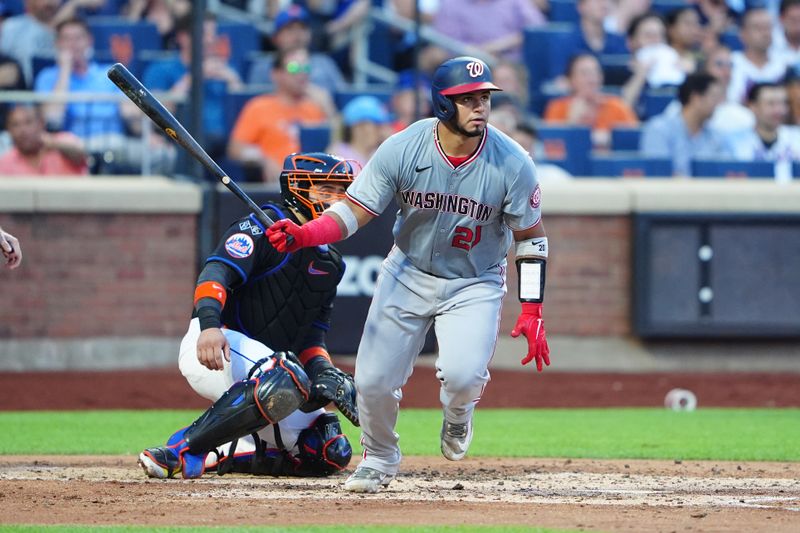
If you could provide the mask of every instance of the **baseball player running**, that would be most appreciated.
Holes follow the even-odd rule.
[[[473,57],[458,57],[442,63],[434,74],[432,88],[435,118],[420,120],[385,141],[346,192],[346,198],[327,209],[322,217],[302,226],[282,220],[267,230],[270,241],[279,250],[291,251],[345,239],[385,209],[393,197],[400,205],[394,230],[395,245],[383,263],[357,354],[355,378],[364,449],[363,459],[343,487],[352,492],[375,492],[392,482],[401,461],[396,424],[402,392],[431,325],[435,328],[440,350],[435,363],[443,409],[441,451],[448,460],[462,460],[473,437],[472,413],[489,378],[488,365],[496,345],[505,286],[506,257],[511,241],[515,241],[522,310],[511,336],[526,335],[529,346],[523,365],[535,359],[539,371],[550,362],[542,315],[547,240],[540,216],[540,191],[535,166],[527,153],[515,141],[487,124],[494,85],[488,65]]]
[[[341,256],[333,247],[320,246],[293,253],[278,252],[264,236],[265,229],[253,214],[233,222],[205,264],[195,288],[193,316],[180,348],[179,368],[194,390],[215,403],[189,427],[174,433],[165,446],[144,449],[138,460],[149,477],[166,478],[180,474],[185,478],[199,478],[207,469],[275,475],[326,475],[345,468],[353,453],[336,416],[322,408],[333,401],[346,417],[358,426],[353,379],[332,365],[325,342],[336,287],[345,269]],[[314,219],[331,203],[342,198],[354,175],[350,163],[328,154],[304,153],[287,156],[280,178],[284,206],[267,205],[274,219],[287,218],[301,224]]]

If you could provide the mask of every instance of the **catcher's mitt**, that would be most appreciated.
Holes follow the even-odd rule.
[[[309,400],[300,408],[305,412],[311,412],[332,402],[347,419],[356,426],[360,426],[356,398],[356,392],[353,377],[334,367],[323,369],[313,377]]]

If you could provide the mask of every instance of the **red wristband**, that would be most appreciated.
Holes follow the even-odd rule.
[[[542,318],[542,303],[522,302],[521,307],[522,313],[525,314],[533,315],[538,318]]]
[[[342,233],[338,223],[333,217],[323,215],[301,226],[302,231],[305,235],[303,246],[306,247],[333,243],[342,239]]]

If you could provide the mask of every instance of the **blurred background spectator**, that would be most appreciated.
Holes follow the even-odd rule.
[[[162,38],[162,48],[167,49],[177,48],[175,37],[176,21],[190,14],[192,3],[188,0],[129,0],[122,9],[122,14],[132,21],[146,21],[154,24]]]
[[[678,55],[680,59],[680,70],[686,74],[695,72],[703,58],[701,46],[703,42],[704,29],[700,23],[700,17],[697,11],[691,7],[687,6],[670,11],[666,16],[667,32],[667,40],[669,45]]]
[[[726,95],[725,99],[715,110],[709,124],[712,129],[723,132],[732,132],[746,130],[753,128],[755,124],[755,119],[751,110],[737,101],[733,101],[727,98],[728,88],[731,80],[732,60],[730,47],[720,44],[710,51],[703,66],[703,70],[713,76],[721,82]]]
[[[728,90],[728,99],[739,102],[744,102],[749,87],[758,82],[777,82],[784,76],[787,65],[779,58],[769,53],[772,43],[773,25],[772,18],[767,8],[753,8],[745,12],[742,17],[739,36],[743,46],[743,50],[733,52],[732,57],[733,64],[730,84]]]
[[[344,107],[342,113],[343,130],[341,140],[328,147],[326,151],[342,158],[359,162],[362,167],[367,163],[379,145],[393,133],[391,127],[391,118],[389,112],[380,100],[373,96],[363,95],[350,100]]]
[[[604,18],[603,25],[606,32],[615,34],[625,36],[630,25],[635,18],[642,15],[651,9],[652,4],[652,0],[613,0],[610,6],[608,15]]]
[[[25,0],[25,13],[8,18],[2,24],[0,31],[0,51],[15,59],[22,68],[25,78],[26,87],[33,87],[33,61],[35,57],[53,58],[55,42],[54,21],[58,12],[59,0]]]
[[[274,28],[272,36],[272,43],[277,51],[299,48],[310,48],[312,40],[312,35],[307,11],[299,5],[291,5],[277,15],[274,21]],[[346,81],[336,62],[324,53],[312,51],[310,55],[310,67],[309,80],[312,84],[322,88],[331,93],[344,89],[346,85]],[[272,81],[271,74],[273,57],[259,57],[252,62],[248,75],[248,83],[255,85],[270,85]]]
[[[748,105],[755,117],[755,128],[733,135],[730,140],[734,156],[742,161],[775,161],[775,181],[786,183],[792,181],[792,163],[800,161],[800,127],[784,124],[788,114],[787,90],[781,83],[757,83],[750,88],[747,97]]]
[[[391,126],[393,132],[400,131],[415,121],[419,118],[432,116],[430,88],[430,81],[427,77],[422,75],[415,77],[413,72],[405,71],[398,76],[398,80],[391,97],[390,104],[394,119]],[[416,116],[419,110],[419,117]]]
[[[774,25],[773,38],[771,53],[786,65],[791,65],[800,64],[800,0],[782,0],[780,4],[780,9],[779,24]]]
[[[603,93],[603,74],[598,60],[593,54],[583,53],[573,57],[567,68],[567,77],[570,90],[569,95],[552,100],[548,103],[544,115],[545,122],[563,124],[589,126],[592,130],[592,143],[596,149],[607,149],[610,145],[610,128],[621,126],[636,126],[639,122],[633,110],[619,97]]]
[[[370,0],[302,0],[297,3],[305,8],[309,15],[309,23],[312,39],[310,49],[314,51],[332,50],[338,47],[347,36],[349,31],[364,19],[371,5]]]
[[[16,60],[9,56],[0,52],[0,91],[12,91],[25,89],[25,82],[22,70]],[[9,104],[6,102],[0,102],[0,125],[4,125]],[[0,31],[2,31],[2,26],[0,26]]]
[[[16,104],[9,109],[6,125],[12,141],[12,148],[0,157],[0,177],[25,175],[30,176],[60,176],[83,175],[88,174],[87,156],[81,140],[76,136],[68,132],[50,133],[46,131],[44,122],[40,108],[30,104]]]
[[[545,16],[532,0],[440,0],[440,5],[433,24],[434,29],[451,38],[480,48],[486,53],[496,57],[518,61],[522,58],[523,29],[540,26],[546,23]]]
[[[230,93],[241,89],[243,85],[238,73],[229,63],[230,47],[218,46],[217,20],[211,15],[207,15],[203,23],[203,131],[206,149],[212,158],[222,157],[226,151],[229,132],[226,128],[225,113],[224,109],[226,96]],[[191,88],[191,75],[189,71],[192,55],[191,29],[192,25],[191,15],[180,17],[175,27],[175,38],[179,51],[179,56],[154,62],[144,72],[142,81],[151,91],[162,91],[182,100],[186,98]],[[184,123],[188,123],[185,117],[178,116]]]
[[[323,124],[332,118],[325,108],[312,98],[309,92],[309,79],[310,67],[308,50],[303,48],[290,50],[277,52],[272,73],[275,92],[255,97],[247,102],[237,119],[228,146],[228,156],[233,160],[258,169],[262,181],[276,185],[285,155],[300,151],[299,129],[303,126]]]
[[[724,99],[724,90],[721,82],[708,73],[700,72],[688,76],[679,89],[678,95],[681,107],[678,113],[669,109],[647,121],[643,127],[640,143],[640,150],[643,156],[672,159],[673,175],[686,177],[691,176],[691,160],[697,158],[722,158],[731,157],[729,146],[723,136],[709,127],[708,123],[716,108]]]
[[[800,126],[800,63],[788,68],[784,81],[787,90],[787,94],[789,105],[789,110],[787,118],[787,124],[796,125]]]

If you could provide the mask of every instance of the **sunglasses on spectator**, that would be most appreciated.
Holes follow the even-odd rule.
[[[291,61],[286,64],[285,69],[287,73],[294,74],[298,74],[302,73],[306,74],[310,73],[311,69],[310,64],[306,63],[300,63],[295,61]]]

